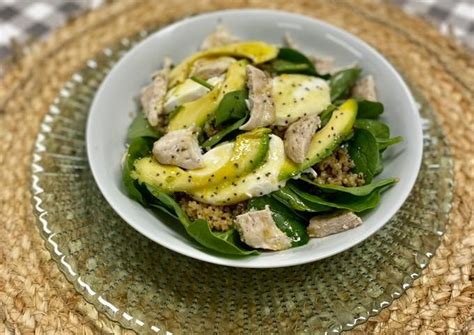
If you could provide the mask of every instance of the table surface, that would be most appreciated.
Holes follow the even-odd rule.
[[[12,53],[12,43],[22,43],[39,38],[44,38],[54,29],[64,24],[67,19],[78,15],[88,9],[94,9],[101,5],[105,0],[0,0],[0,59]],[[387,0],[405,9],[407,13],[420,16],[435,24],[443,34],[451,34],[474,51],[474,0]]]

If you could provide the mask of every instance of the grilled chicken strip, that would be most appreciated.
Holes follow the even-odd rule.
[[[377,101],[377,97],[376,93],[375,82],[373,78],[373,76],[369,75],[364,78],[358,81],[355,85],[352,90],[352,95],[353,97],[362,99],[370,101]]]
[[[291,244],[290,238],[280,230],[279,230],[274,221],[269,206],[267,205],[264,210],[252,211],[236,216],[235,221],[235,226],[240,235],[243,242],[252,247],[269,250],[281,250],[290,248]]]
[[[157,159],[159,163],[173,165],[181,167],[185,169],[194,169],[202,167],[203,163],[202,155],[196,135],[193,129],[181,129],[169,132],[154,143],[152,152],[155,158]]]
[[[217,25],[215,31],[206,37],[202,43],[200,47],[201,50],[205,50],[234,43],[239,42],[241,39],[233,35],[222,25]]]
[[[152,83],[142,89],[141,101],[144,111],[146,117],[151,126],[157,126],[159,122],[159,117],[164,111],[164,100],[167,90],[169,75],[171,67],[172,62],[170,58],[165,58],[163,68],[154,75]]]
[[[311,218],[309,226],[307,228],[308,235],[311,237],[324,237],[333,234],[339,233],[347,230],[352,229],[360,225],[363,221],[357,215],[352,212],[337,212],[335,213],[327,214],[315,216]]]
[[[291,124],[287,129],[285,133],[285,138],[284,142],[285,146],[285,153],[290,159],[296,163],[302,163],[304,160],[313,136],[315,132],[320,126],[321,122],[319,116],[312,114],[313,115],[308,115]]]
[[[261,70],[251,65],[247,65],[246,70],[248,79],[247,84],[249,91],[249,99],[250,117],[248,121],[238,129],[245,130],[251,130],[260,127],[268,126],[273,124],[275,120],[275,108],[272,97],[272,80]]]

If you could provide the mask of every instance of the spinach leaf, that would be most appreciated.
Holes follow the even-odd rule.
[[[198,219],[192,222],[184,211],[172,196],[151,185],[146,184],[147,188],[153,196],[163,204],[168,210],[164,211],[170,214],[170,210],[176,214],[171,216],[177,217],[185,229],[189,236],[203,246],[214,251],[229,255],[242,256],[258,254],[257,250],[248,250],[243,248],[236,232],[232,229],[226,232],[213,232],[210,228],[206,220]],[[160,209],[162,206],[158,205],[153,207]]]
[[[354,126],[355,128],[364,129],[371,132],[373,136],[377,139],[388,139],[390,136],[390,130],[388,126],[384,123],[380,121],[377,120],[360,118],[356,120]]]
[[[355,164],[354,172],[359,173],[363,173],[364,177],[366,183],[370,183],[376,172],[380,157],[377,143],[375,138],[370,131],[363,129],[356,129],[352,138],[349,142],[348,149],[349,155]]]
[[[168,115],[168,121],[172,120],[183,108],[183,107],[181,104],[180,106],[176,106]]]
[[[330,78],[329,83],[331,95],[331,101],[334,101],[341,97],[344,97],[355,84],[361,72],[361,68],[356,67],[344,70],[342,70],[336,73]]]
[[[321,204],[317,204],[308,202],[301,198],[296,194],[287,186],[285,186],[279,190],[272,193],[270,195],[288,207],[298,211],[309,212],[321,212],[326,211],[331,209],[332,207]]]
[[[278,228],[288,236],[292,241],[292,247],[303,245],[307,243],[309,239],[306,230],[304,222],[289,208],[273,198],[269,196],[264,196],[262,197],[254,198],[249,201],[248,207],[259,210],[263,210],[268,205],[272,213],[273,219]]]
[[[402,142],[405,139],[401,136],[396,136],[396,137],[384,139],[382,138],[378,138],[376,139],[378,146],[379,150],[384,150],[388,147],[395,144]]]
[[[376,118],[384,112],[384,107],[382,103],[378,102],[371,101],[365,100],[361,100],[363,101],[358,101],[358,107],[357,118],[361,118],[370,119]]]
[[[165,206],[176,214],[174,216],[178,218],[178,220],[182,223],[185,228],[192,223],[188,216],[172,196],[162,191],[158,188],[149,184],[145,184],[149,192],[158,200]],[[159,206],[154,206],[157,207]]]
[[[156,139],[161,136],[160,132],[154,128],[150,125],[142,112],[139,112],[129,127],[127,136],[129,141],[133,140],[140,137],[150,137]]]
[[[223,140],[225,136],[236,130],[246,122],[248,115],[248,111],[245,116],[234,123],[223,129],[206,140],[201,146],[204,148],[208,149],[214,146]]]
[[[298,73],[316,76],[318,75],[314,65],[309,58],[300,52],[292,48],[282,47],[279,51],[277,58],[272,64],[274,69],[276,73]]]
[[[284,60],[277,59],[272,62],[272,71],[278,74],[289,73],[293,73],[308,74],[308,72],[312,72],[310,67],[307,64],[303,63],[295,63]]]
[[[399,136],[390,138],[390,132],[389,128],[386,124],[382,122],[377,120],[367,119],[357,119],[354,125],[355,128],[364,129],[372,133],[375,138],[379,151],[383,151],[388,147],[403,141],[403,137]]]
[[[248,96],[248,92],[245,90],[238,90],[225,94],[218,106],[215,115],[215,126],[219,126],[223,124],[227,124],[236,120],[242,119],[247,113],[247,107],[245,101]]]
[[[379,151],[379,156],[378,163],[376,167],[374,172],[374,176],[375,176],[382,172],[384,167],[383,162],[383,152],[381,151]]]
[[[214,233],[209,227],[207,221],[201,219],[197,219],[188,226],[186,230],[190,236],[202,245],[212,250],[225,254],[238,256],[255,255],[259,252],[255,250],[247,250],[238,245],[239,241],[238,233],[234,230],[223,233]]]
[[[133,199],[145,205],[146,201],[141,192],[139,183],[131,177],[131,173],[133,169],[133,165],[136,159],[141,158],[149,154],[150,151],[153,144],[153,139],[149,138],[139,137],[133,140],[130,144],[128,148],[123,168],[122,179],[128,194]]]
[[[390,186],[398,182],[399,178],[389,178],[381,180],[365,185],[357,187],[346,187],[337,185],[329,184],[318,184],[305,177],[302,177],[301,180],[316,186],[324,191],[335,192],[341,192],[351,194],[355,196],[367,196],[375,190],[382,187]]]
[[[214,86],[210,84],[205,80],[201,78],[194,76],[193,75],[190,79],[203,86],[211,90],[215,87]]]
[[[323,128],[329,121],[331,117],[333,112],[337,107],[336,105],[332,104],[331,104],[326,107],[326,108],[319,116],[321,121],[321,125],[320,128]]]
[[[367,195],[363,196],[356,196],[346,193],[338,193],[331,197],[328,196],[324,198],[301,190],[293,184],[290,184],[289,187],[294,193],[302,199],[310,203],[327,206],[332,208],[345,209],[355,212],[361,212],[376,207],[380,200],[380,193],[387,187],[379,187]]]

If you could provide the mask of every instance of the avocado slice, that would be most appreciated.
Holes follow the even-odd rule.
[[[214,113],[223,97],[226,93],[242,89],[245,87],[246,79],[246,71],[245,67],[248,62],[245,60],[241,60],[232,64],[231,64],[227,72],[226,78],[223,83],[214,87],[209,93],[198,99],[181,105],[177,113],[170,121],[167,130],[171,131],[191,127],[195,127],[200,128],[211,114]]]
[[[300,164],[295,163],[288,158],[285,161],[280,172],[279,179],[282,180],[288,179],[294,176],[317,163],[321,161],[332,153],[349,134],[350,136],[357,114],[357,102],[353,99],[349,99],[335,110],[327,124],[313,136],[304,162]]]
[[[182,82],[187,78],[193,63],[197,60],[204,57],[229,56],[241,57],[249,59],[256,64],[260,64],[275,58],[278,55],[279,49],[275,46],[259,41],[249,41],[245,42],[235,43],[198,52],[185,59],[170,72],[170,88]]]
[[[211,187],[223,183],[228,180],[232,180],[248,174],[262,164],[267,154],[269,147],[269,136],[270,130],[265,128],[260,128],[237,136],[235,143],[229,143],[216,147],[204,155],[204,167],[199,169],[191,170],[185,170],[177,166],[165,165],[159,163],[151,156],[139,159],[134,164],[134,169],[131,174],[132,178],[137,180],[141,183],[149,184],[166,192],[189,192],[197,190],[204,187]]]
[[[278,179],[279,173],[285,159],[285,154],[283,142],[280,137],[271,134],[270,137],[268,152],[263,163],[255,169],[246,175],[230,180],[226,180],[218,185],[203,188],[189,193],[195,199],[201,202],[213,205],[228,205],[235,204],[250,198],[259,197],[274,192],[284,185],[285,182]]]

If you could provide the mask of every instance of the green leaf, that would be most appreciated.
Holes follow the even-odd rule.
[[[384,167],[383,160],[383,152],[379,150],[379,156],[378,163],[374,172],[374,176],[375,176],[382,172]]]
[[[355,128],[364,129],[372,133],[376,140],[378,147],[379,151],[383,151],[388,147],[403,141],[403,137],[399,136],[390,138],[390,130],[388,126],[384,123],[380,121],[376,120],[368,119],[357,119],[354,125]]]
[[[298,73],[310,75],[318,75],[313,63],[309,58],[300,52],[296,50],[291,48],[284,47],[279,49],[279,53],[278,53],[277,58],[273,63],[273,67],[276,73]]]
[[[153,143],[154,139],[142,137],[138,137],[133,140],[130,144],[128,148],[123,168],[122,179],[127,192],[131,198],[143,204],[146,203],[145,199],[142,194],[138,182],[131,177],[131,174],[135,160],[146,156],[150,153]]]
[[[246,122],[248,116],[248,112],[243,118],[242,118],[234,123],[223,129],[206,140],[201,146],[204,148],[208,149],[214,146],[223,140],[227,135],[236,130]]]
[[[262,197],[254,198],[249,201],[248,207],[257,210],[263,210],[268,205],[272,213],[273,219],[278,228],[288,236],[292,241],[292,247],[303,245],[307,243],[309,238],[306,231],[305,222],[300,219],[296,214],[296,213],[289,208],[273,198],[269,196],[264,196]]]
[[[363,101],[358,101],[358,111],[357,118],[362,118],[371,119],[376,118],[381,115],[384,111],[384,107],[382,103],[378,102],[371,101],[365,100],[361,100]]]
[[[215,87],[214,86],[210,84],[205,80],[201,78],[194,76],[193,75],[190,79],[207,88],[210,90],[211,90]]]
[[[158,188],[149,184],[145,184],[149,192],[158,200],[169,209],[173,211],[178,219],[183,225],[187,229],[188,226],[192,224],[191,220],[180,206],[173,197],[162,191]]]
[[[342,70],[336,73],[330,78],[329,83],[331,95],[331,101],[334,101],[341,97],[344,97],[355,84],[361,72],[361,68],[356,67],[344,70]]]
[[[307,64],[303,63],[295,63],[284,60],[281,60],[277,59],[272,62],[273,71],[277,73],[278,74],[288,73],[292,73],[307,74],[308,72],[312,72],[310,67]]]
[[[298,211],[309,212],[323,212],[331,209],[331,207],[324,205],[320,204],[316,204],[308,202],[302,199],[289,188],[290,187],[285,186],[279,190],[272,193],[270,195],[288,207]]]
[[[361,212],[376,207],[380,200],[380,194],[387,186],[378,188],[367,195],[363,196],[356,196],[346,193],[340,193],[334,194],[331,198],[314,195],[301,190],[293,184],[288,185],[294,193],[302,199],[314,204],[327,206],[332,208],[341,209],[346,209],[355,212]]]
[[[238,237],[238,234],[232,229],[226,232],[214,232],[211,230],[207,221],[200,219],[193,221],[191,221],[185,212],[172,196],[151,185],[146,184],[147,188],[154,197],[162,203],[167,210],[165,212],[177,218],[181,222],[189,236],[203,246],[216,252],[229,255],[242,256],[258,254],[257,250],[245,250]],[[163,206],[155,205],[155,208],[161,209]],[[171,214],[170,211],[174,212],[175,215]]]
[[[373,136],[377,139],[388,139],[390,136],[390,130],[388,126],[384,123],[380,121],[371,119],[365,119],[361,118],[356,120],[354,126],[355,128],[364,129],[371,132]]]
[[[183,106],[176,106],[168,115],[168,121],[172,120],[178,113],[182,110]]]
[[[395,144],[402,142],[405,139],[401,136],[395,136],[397,137],[389,138],[385,139],[379,138],[376,139],[378,146],[379,150],[384,150],[388,147]]]
[[[133,140],[140,137],[150,137],[156,139],[160,137],[161,135],[159,131],[150,125],[142,112],[139,112],[129,127],[127,136],[129,141]]]
[[[220,102],[215,114],[215,126],[219,127],[219,126],[223,124],[227,124],[236,120],[242,119],[247,113],[247,107],[245,101],[248,96],[248,92],[245,90],[238,90],[236,91],[230,92],[224,95],[221,102]]]
[[[376,172],[379,162],[380,157],[377,143],[375,138],[370,131],[363,129],[356,129],[352,138],[349,142],[348,151],[351,158],[355,164],[354,172],[359,173],[363,173],[364,177],[366,183],[370,183]]]
[[[187,231],[190,236],[202,245],[212,250],[225,254],[238,256],[255,255],[259,252],[255,250],[248,250],[244,249],[237,244],[239,241],[238,235],[233,229],[229,232],[223,233],[216,233],[211,231],[208,224],[205,220],[198,219],[186,228]]]
[[[320,128],[322,128],[327,124],[331,117],[334,110],[337,109],[337,106],[333,104],[330,104],[319,116],[321,121],[321,125]]]
[[[381,180],[365,185],[357,187],[346,187],[338,185],[328,184],[319,184],[312,181],[305,177],[303,177],[300,179],[315,186],[324,191],[337,192],[341,192],[351,194],[355,196],[367,196],[375,190],[379,188],[389,186],[394,184],[398,182],[399,178],[389,178]]]

